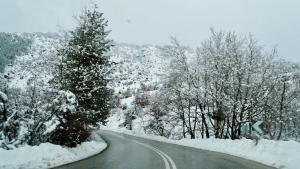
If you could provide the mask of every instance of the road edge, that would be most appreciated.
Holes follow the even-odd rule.
[[[98,152],[83,158],[80,158],[82,159],[72,161],[62,164],[55,165],[50,167],[49,169],[55,169],[53,168],[63,167],[70,164],[83,161],[88,159],[91,158],[92,158],[102,153],[107,150],[110,145],[105,139],[101,137],[100,133],[96,133],[98,134],[100,139],[106,144],[106,146]]]

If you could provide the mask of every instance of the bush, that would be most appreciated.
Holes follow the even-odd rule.
[[[132,92],[130,88],[126,88],[128,89],[123,93],[124,98],[128,98],[132,96]]]
[[[158,89],[159,88],[155,85],[147,84],[144,83],[141,83],[141,90],[144,91],[153,91]]]
[[[137,95],[135,99],[135,104],[143,108],[144,108],[148,105],[150,104],[148,96],[144,94],[140,95]]]
[[[56,129],[52,134],[49,140],[51,143],[65,146],[70,147],[75,147],[79,144],[87,140],[87,139],[90,135],[90,132],[88,128],[87,124],[89,124],[89,120],[88,119],[84,114],[76,112],[77,113],[63,113],[62,118],[62,119]]]

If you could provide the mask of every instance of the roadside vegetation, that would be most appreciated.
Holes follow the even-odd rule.
[[[244,36],[239,35],[234,32],[230,32],[216,31],[212,29],[210,38],[205,41],[190,55],[189,48],[182,46],[174,37],[172,40],[172,45],[163,49],[165,57],[171,58],[170,65],[167,72],[164,76],[162,86],[157,90],[157,94],[152,95],[154,102],[148,103],[150,110],[148,114],[151,116],[150,124],[146,127],[148,132],[168,137],[175,134],[185,138],[208,138],[212,137],[226,139],[239,139],[243,137],[252,138],[250,139],[261,137],[274,140],[298,139],[300,132],[299,124],[300,120],[299,106],[300,98],[300,68],[298,64],[292,63],[278,59],[277,48],[269,52],[264,49],[252,35]],[[259,121],[264,123],[260,126],[264,133],[259,133],[250,126]],[[135,102],[139,106],[143,106],[139,102]],[[180,127],[181,133],[177,133]],[[150,96],[144,96],[145,99]]]
[[[4,61],[9,60],[13,65],[13,61],[16,56],[27,55],[22,58],[29,60],[36,57],[36,62],[25,65],[21,65],[21,71],[31,69],[34,71],[22,78],[28,78],[26,83],[27,87],[25,90],[10,86],[11,77],[21,72],[16,72],[10,69],[1,76],[0,95],[0,146],[5,149],[12,149],[24,145],[38,145],[42,143],[48,142],[69,147],[75,147],[89,138],[93,128],[97,127],[101,124],[104,124],[109,112],[111,92],[107,87],[108,80],[107,76],[110,72],[110,62],[107,53],[110,49],[111,45],[111,40],[107,39],[108,31],[106,30],[107,22],[96,6],[92,9],[86,9],[78,19],[78,26],[72,31],[66,33],[65,38],[57,39],[51,42],[47,41],[47,37],[38,37],[38,35],[32,35],[38,41],[34,49],[27,54],[25,52],[30,50],[31,46],[20,45],[21,49],[18,53],[11,53],[15,48],[18,52],[17,43],[22,43],[27,40],[14,35],[3,34],[14,39],[10,41],[15,43],[1,46],[2,51],[11,51],[9,55],[2,55]],[[49,49],[40,49],[43,43],[48,44]],[[7,43],[7,38],[1,38],[1,43]]]

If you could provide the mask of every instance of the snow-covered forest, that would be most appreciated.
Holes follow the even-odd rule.
[[[95,130],[99,128],[119,128],[151,134],[177,140],[184,138],[195,139],[205,139],[209,138],[238,140],[244,138],[256,140],[262,139],[273,140],[289,140],[300,141],[300,65],[280,58],[277,48],[268,51],[252,34],[240,34],[239,32],[211,29],[211,33],[197,48],[187,46],[174,37],[170,38],[169,45],[162,46],[138,45],[119,43],[108,38],[110,32],[107,28],[107,21],[97,8],[94,10],[85,10],[78,20],[78,26],[70,32],[58,33],[0,33],[0,149],[12,150],[25,146],[37,146],[44,143],[48,143],[72,147],[87,141]],[[255,123],[261,121],[261,132],[252,128]]]
[[[122,125],[127,125],[131,129],[134,125],[138,128],[142,127],[145,132],[167,137],[179,139],[183,137],[193,138],[207,138],[211,137],[227,139],[238,139],[244,137],[255,139],[261,134],[263,138],[278,140],[299,139],[299,79],[299,65],[278,59],[277,50],[265,51],[252,35],[243,36],[233,32],[226,32],[211,30],[212,35],[196,49],[183,46],[173,37],[170,46],[152,48],[151,52],[147,51],[151,48],[140,47],[141,54],[136,54],[137,60],[141,57],[145,57],[141,63],[134,63],[137,61],[128,61],[129,72],[134,71],[138,68],[139,72],[148,71],[142,80],[137,80],[139,75],[132,77],[132,73],[125,78],[127,73],[121,76],[125,79],[121,79],[122,88],[117,95],[117,104],[120,110],[114,110],[117,112],[122,111],[125,116],[125,121]],[[263,121],[263,133],[258,133],[248,126],[258,121]],[[147,63],[148,67],[144,67],[143,62]]]

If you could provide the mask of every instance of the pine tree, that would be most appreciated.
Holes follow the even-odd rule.
[[[112,92],[107,87],[108,81],[107,77],[110,66],[109,56],[106,54],[112,46],[112,41],[107,38],[109,33],[106,29],[108,21],[103,17],[103,13],[99,12],[97,6],[92,10],[86,9],[78,19],[79,25],[75,30],[70,32],[70,36],[63,47],[57,52],[61,58],[61,63],[58,68],[58,79],[61,90],[70,91],[75,94],[78,100],[78,110],[83,113],[85,113],[92,124],[95,125],[100,122],[104,124],[109,112],[109,100]]]

